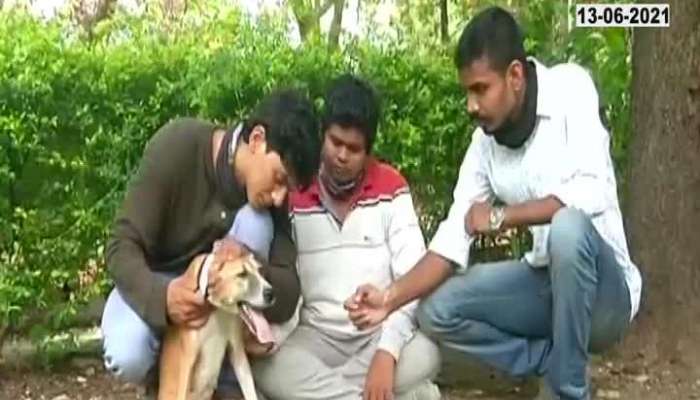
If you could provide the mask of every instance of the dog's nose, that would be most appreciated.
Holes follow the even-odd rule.
[[[271,304],[274,303],[275,299],[275,297],[274,292],[272,288],[265,288],[263,294],[264,299],[267,304]]]

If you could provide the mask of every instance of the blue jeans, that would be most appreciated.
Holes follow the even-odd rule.
[[[475,265],[449,279],[419,305],[418,318],[421,330],[444,346],[465,356],[474,357],[513,376],[542,375],[558,399],[590,399],[588,379],[586,369],[590,351],[600,351],[620,340],[629,323],[630,315],[630,300],[622,268],[615,259],[612,248],[604,242],[587,216],[581,212],[570,208],[564,208],[557,212],[552,220],[549,241],[550,265],[546,268],[534,268],[523,261],[508,261]]]
[[[125,381],[135,383],[148,383],[148,379],[155,379],[156,368],[160,350],[160,344],[163,332],[158,332],[141,319],[123,299],[118,288],[114,288],[108,297],[103,314],[101,325],[103,340],[103,355],[106,368],[117,377]],[[267,211],[263,212],[254,210],[251,206],[247,205],[238,211],[228,235],[246,246],[260,256],[267,257],[273,233],[272,219]],[[237,387],[235,375],[229,363],[225,360],[219,381],[219,388],[226,390]],[[173,279],[176,275],[165,275],[165,279]]]

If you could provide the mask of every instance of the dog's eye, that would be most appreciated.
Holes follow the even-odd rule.
[[[242,278],[247,276],[248,272],[247,270],[244,270],[240,272],[237,275],[237,277],[241,277]]]

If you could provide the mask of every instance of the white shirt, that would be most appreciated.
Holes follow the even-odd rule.
[[[589,216],[598,232],[614,251],[616,259],[623,269],[630,296],[631,320],[638,312],[642,283],[640,273],[630,258],[625,236],[617,192],[617,185],[609,149],[610,138],[599,117],[598,96],[591,77],[582,67],[574,64],[562,64],[549,68],[532,59],[535,64],[538,85],[536,126],[531,136],[522,147],[514,150],[498,144],[480,128],[476,129],[459,171],[459,176],[453,195],[453,204],[430,244],[429,249],[463,267],[468,265],[469,249],[473,239],[464,230],[464,217],[473,203],[479,201],[491,201],[496,197],[510,205],[554,195],[568,207],[579,209]],[[530,226],[533,237],[533,249],[524,256],[531,266],[546,266],[550,262],[547,246],[550,225]]]
[[[397,361],[403,347],[413,336],[416,329],[415,316],[416,301],[409,303],[391,314],[384,323],[375,329],[367,331],[358,330],[352,323],[344,306],[344,301],[355,293],[358,286],[368,283],[384,289],[413,267],[425,252],[425,245],[406,180],[395,170],[387,164],[373,161],[368,168],[361,192],[341,226],[321,201],[317,180],[305,192],[293,192],[290,197],[293,230],[298,252],[297,267],[301,285],[302,304],[300,314],[300,321],[318,329],[330,337],[339,340],[347,340],[379,334],[378,348],[389,352]]]

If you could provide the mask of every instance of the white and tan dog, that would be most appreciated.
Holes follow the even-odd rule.
[[[197,279],[199,290],[215,308],[205,325],[199,329],[190,329],[180,326],[169,326],[162,343],[158,400],[209,400],[215,390],[222,362],[227,350],[245,400],[258,400],[248,359],[245,350],[244,340],[247,327],[243,319],[255,313],[250,308],[260,310],[273,305],[274,298],[271,286],[262,276],[259,271],[259,264],[252,255],[234,259],[222,260],[212,255],[200,255],[191,262],[186,273],[193,279]],[[220,282],[218,293],[207,293],[207,281],[210,269],[212,274],[217,274]]]

